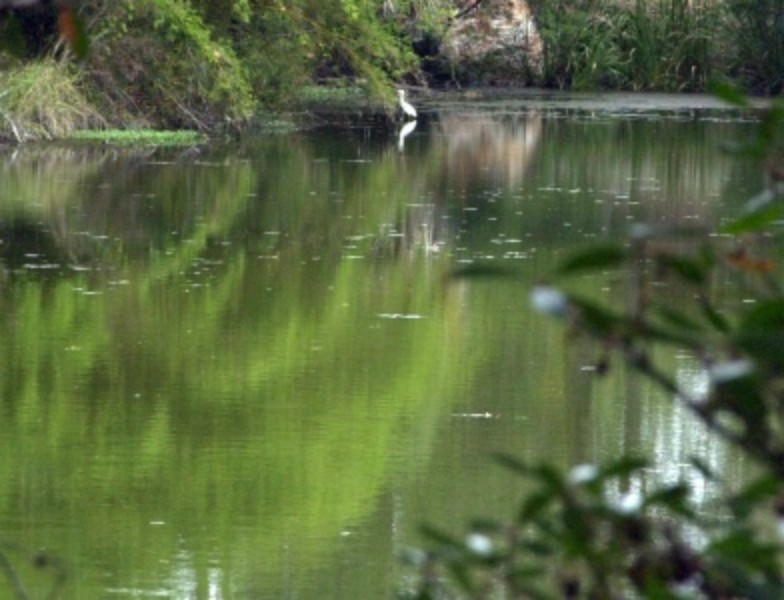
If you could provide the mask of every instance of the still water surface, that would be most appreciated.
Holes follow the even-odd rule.
[[[566,338],[562,327],[530,312],[526,294],[570,249],[625,232],[634,222],[721,224],[760,184],[755,167],[722,151],[721,145],[752,135],[753,116],[712,108],[704,98],[677,101],[638,96],[635,103],[536,100],[427,108],[408,138],[366,127],[267,137],[183,152],[60,147],[9,149],[0,155],[0,539],[32,597],[42,597],[59,567],[32,570],[31,557],[42,547],[65,572],[64,598],[385,598],[405,576],[396,556],[403,547],[419,543],[418,528],[424,521],[459,532],[469,516],[510,514],[524,488],[487,458],[495,450],[566,465],[615,458],[623,452],[649,452],[657,460],[650,481],[688,477],[686,458],[695,453],[733,479],[744,468],[655,389],[619,370],[598,381],[592,371],[596,350]],[[510,280],[452,279],[451,270],[466,264],[504,265],[518,274]],[[578,280],[583,290],[609,298],[623,296],[623,283],[610,277]],[[698,390],[704,381],[687,356],[666,357],[683,384]],[[696,480],[698,501],[711,490]]]

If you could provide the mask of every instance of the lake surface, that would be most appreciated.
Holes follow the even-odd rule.
[[[568,466],[643,451],[656,459],[648,483],[691,477],[699,501],[711,497],[711,487],[686,468],[694,453],[732,480],[741,476],[743,463],[706,435],[668,398],[621,368],[600,379],[592,372],[599,350],[568,337],[562,325],[532,312],[526,299],[531,285],[544,280],[564,255],[593,241],[623,236],[632,223],[721,225],[762,185],[758,167],[724,151],[722,145],[753,136],[754,116],[725,110],[706,98],[562,96],[445,105],[420,103],[421,118],[407,138],[368,126],[256,138],[181,151],[59,147],[7,149],[0,154],[0,546],[33,598],[42,598],[59,573],[64,573],[63,598],[387,598],[407,575],[397,556],[403,548],[420,544],[419,527],[426,522],[460,533],[470,516],[512,514],[525,488],[488,458],[496,450]],[[607,299],[623,297],[624,281],[610,276],[581,278],[572,285]],[[670,356],[663,360],[689,389],[699,390],[705,379],[688,356]],[[516,273],[509,279],[459,279],[449,275],[465,264],[502,266]],[[7,580],[0,577],[0,596],[11,595]]]

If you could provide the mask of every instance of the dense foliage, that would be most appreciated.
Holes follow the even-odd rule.
[[[0,94],[1,126],[5,137],[20,139],[55,137],[84,126],[84,119],[69,120],[68,115],[98,111],[106,124],[124,127],[187,127],[204,131],[245,126],[260,114],[289,107],[313,83],[357,86],[382,105],[391,106],[393,86],[400,82],[452,81],[456,83],[487,80],[480,73],[504,70],[489,79],[540,87],[677,91],[702,91],[712,79],[730,78],[751,92],[780,93],[784,87],[784,0],[706,0],[699,2],[677,0],[597,2],[593,0],[528,0],[542,43],[525,58],[507,63],[491,52],[484,63],[473,59],[465,68],[438,57],[439,44],[453,25],[474,18],[487,36],[495,35],[490,23],[503,17],[506,4],[497,1],[465,2],[454,0],[290,0],[167,0],[54,2],[0,1],[0,90],[30,80],[29,63],[57,57],[63,77],[76,82],[81,97],[39,98],[31,113],[48,102],[60,105],[76,101],[76,110],[60,111],[57,126],[50,128],[19,113],[18,96]]]

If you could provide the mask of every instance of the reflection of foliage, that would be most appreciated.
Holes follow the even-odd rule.
[[[459,363],[455,357],[468,355],[460,302],[436,285],[412,285],[412,281],[438,281],[447,264],[416,253],[372,253],[375,237],[391,219],[404,220],[411,191],[400,185],[389,196],[377,192],[397,181],[397,153],[381,155],[373,171],[337,161],[346,148],[336,143],[334,164],[314,163],[314,149],[290,139],[262,141],[249,152],[264,168],[248,160],[213,158],[202,164],[159,165],[173,150],[147,155],[133,152],[120,161],[112,151],[91,162],[89,151],[37,155],[27,151],[3,173],[15,200],[2,204],[5,223],[21,215],[47,233],[48,251],[77,268],[46,277],[11,264],[11,282],[0,297],[0,325],[5,341],[0,362],[5,428],[2,454],[16,459],[0,463],[2,512],[29,524],[40,543],[57,543],[57,552],[89,566],[72,569],[71,583],[87,598],[103,594],[92,569],[108,563],[125,585],[140,573],[160,574],[161,560],[180,555],[183,545],[199,557],[221,554],[223,568],[243,583],[268,580],[292,563],[311,570],[333,549],[331,541],[348,523],[359,522],[374,509],[391,476],[390,455],[397,451],[402,430],[410,441],[410,461],[427,452],[437,412],[453,399]],[[354,254],[365,254],[365,260],[340,260],[349,236],[359,237]],[[77,533],[65,540],[47,524],[68,522]],[[378,314],[401,312],[428,317],[410,321],[379,318]],[[313,187],[335,191],[340,203],[310,196]],[[293,539],[298,542],[284,559],[279,550]],[[189,565],[203,576],[209,567],[198,563]],[[68,186],[53,185],[67,173]],[[155,520],[167,526],[138,527]]]
[[[557,274],[563,278],[621,269],[630,276],[622,307],[542,285],[532,291],[532,303],[541,311],[569,322],[572,334],[592,338],[600,343],[596,372],[605,374],[615,356],[653,382],[692,413],[714,437],[732,445],[738,453],[755,461],[758,469],[736,491],[728,488],[705,511],[694,507],[690,484],[649,485],[648,462],[629,458],[601,467],[579,464],[566,476],[550,465],[533,465],[502,456],[502,462],[534,484],[536,490],[525,498],[513,521],[477,520],[465,540],[429,530],[436,549],[428,555],[411,554],[423,573],[414,596],[427,599],[455,593],[478,598],[497,593],[512,597],[624,598],[633,595],[656,598],[780,598],[784,592],[784,417],[784,293],[780,284],[781,233],[775,228],[782,214],[780,191],[775,186],[749,203],[746,215],[724,228],[725,235],[768,234],[770,239],[735,237],[732,250],[684,228],[669,229],[670,240],[661,228],[636,226],[630,243],[597,245],[564,261]],[[687,352],[702,364],[708,383],[708,390],[687,390],[665,369],[654,350],[663,346]],[[768,158],[777,151],[783,107],[776,103],[761,124],[756,153]],[[713,281],[728,274],[739,276],[738,296],[755,299],[750,308],[726,298],[717,301]],[[691,461],[696,478],[721,484],[722,477],[696,456]],[[727,99],[737,98],[724,90]]]

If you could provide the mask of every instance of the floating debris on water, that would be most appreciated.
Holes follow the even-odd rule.
[[[500,418],[500,414],[495,414],[488,412],[481,412],[479,413],[453,413],[451,416],[455,418],[461,418],[484,419],[495,419]]]

